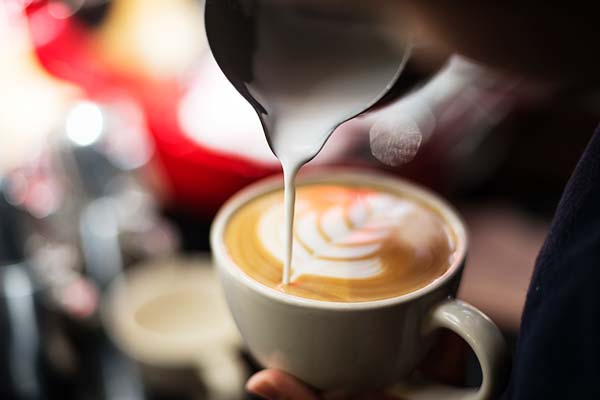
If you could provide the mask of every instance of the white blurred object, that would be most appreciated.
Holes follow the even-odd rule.
[[[225,304],[221,289],[207,255],[188,259],[170,259],[143,264],[126,272],[109,287],[104,297],[102,312],[103,320],[112,339],[123,351],[145,366],[146,379],[151,378],[152,372],[176,371],[188,368],[196,369],[199,377],[207,387],[209,399],[222,400],[242,399],[246,373],[238,352],[241,340]],[[162,384],[169,385],[164,378]],[[177,379],[169,373],[170,378]]]
[[[75,87],[49,75],[39,63],[35,56],[25,17],[17,1],[0,1],[0,87],[2,91],[0,98],[0,173],[17,166],[25,160],[35,156],[41,151],[46,139],[60,124],[67,108],[71,101],[78,96],[79,92]]]
[[[98,140],[103,132],[104,128],[104,119],[100,108],[96,103],[86,101],[78,104],[70,110],[66,118],[65,127],[67,137],[74,143],[79,146],[87,146],[92,144]]]
[[[120,66],[137,72],[142,71],[158,78],[170,78],[186,72],[197,60],[206,47],[203,23],[203,1],[191,0],[119,0],[112,2],[109,13],[97,36],[107,60]]]
[[[461,130],[464,135],[475,133],[486,133],[507,114],[511,106],[516,83],[500,76],[474,63],[459,56],[453,56],[444,68],[437,73],[428,83],[382,110],[367,116],[365,120],[367,124],[372,124],[370,128],[370,140],[372,154],[383,163],[394,166],[406,163],[413,159],[422,143],[430,139],[435,132],[443,131],[449,128],[454,131]]]

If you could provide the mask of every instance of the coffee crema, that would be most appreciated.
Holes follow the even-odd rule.
[[[224,244],[231,259],[247,275],[262,284],[295,296],[326,301],[345,302],[371,301],[399,296],[424,287],[445,273],[453,261],[456,238],[449,225],[438,211],[424,202],[405,194],[374,187],[319,183],[298,186],[295,218],[291,284],[282,285],[283,260],[285,256],[283,191],[279,190],[262,195],[243,205],[229,220],[224,235]]]

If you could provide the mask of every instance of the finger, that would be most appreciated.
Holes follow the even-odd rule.
[[[263,370],[250,378],[246,385],[246,389],[250,392],[269,400],[319,400],[319,397],[309,388],[295,378],[283,372],[276,370]]]

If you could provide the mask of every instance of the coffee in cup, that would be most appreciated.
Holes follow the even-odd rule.
[[[301,184],[297,189],[291,282],[287,285],[281,285],[284,254],[284,217],[283,190],[278,190],[264,194],[243,205],[229,220],[224,235],[225,246],[234,263],[248,276],[264,285],[292,295],[324,301],[349,302],[370,301],[399,296],[424,287],[444,274],[452,263],[456,247],[456,234],[438,210],[406,192],[375,185],[328,183]]]

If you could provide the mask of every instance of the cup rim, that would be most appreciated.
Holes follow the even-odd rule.
[[[266,286],[251,278],[240,268],[235,263],[228,254],[223,238],[226,225],[233,214],[243,205],[255,198],[272,191],[281,189],[283,185],[281,174],[265,178],[246,187],[229,199],[219,210],[211,226],[210,241],[213,258],[217,268],[226,272],[244,286],[261,295],[275,301],[305,308],[347,311],[364,310],[385,307],[412,301],[436,290],[450,280],[462,269],[468,246],[468,236],[464,221],[453,207],[438,195],[423,187],[400,177],[378,171],[357,168],[337,167],[318,168],[300,171],[296,180],[296,184],[315,183],[341,183],[364,184],[368,186],[377,186],[405,192],[422,200],[436,209],[450,225],[457,237],[457,246],[454,260],[448,269],[439,277],[420,289],[398,296],[376,300],[356,302],[338,302],[312,299],[291,295]]]

